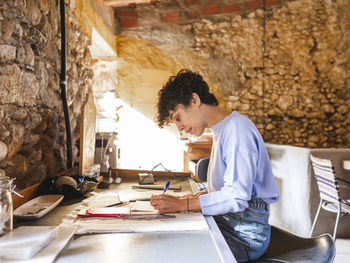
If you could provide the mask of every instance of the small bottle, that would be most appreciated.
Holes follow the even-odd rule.
[[[13,211],[12,194],[11,196],[12,189],[11,184],[12,186],[12,180],[14,180],[6,176],[0,176],[0,236],[1,236],[9,232],[13,229]]]

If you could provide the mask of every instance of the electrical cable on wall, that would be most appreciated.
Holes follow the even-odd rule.
[[[72,144],[70,124],[69,114],[66,95],[66,39],[66,33],[65,10],[65,0],[60,0],[60,7],[61,29],[61,65],[60,80],[61,98],[63,106],[64,116],[65,120],[66,138],[67,164],[66,162],[67,169],[72,168]]]
[[[265,113],[265,76],[265,63],[266,45],[266,7],[265,0],[263,2],[263,46],[262,67],[263,78],[262,87],[262,112]],[[266,117],[263,118],[263,124],[265,128],[266,126]]]

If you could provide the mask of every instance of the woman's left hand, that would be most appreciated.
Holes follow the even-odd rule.
[[[177,197],[166,194],[161,194],[159,195],[152,195],[150,203],[155,209],[159,211],[159,213],[167,213],[182,212],[186,212],[186,199],[181,199]]]

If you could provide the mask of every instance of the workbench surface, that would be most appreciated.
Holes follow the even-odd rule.
[[[134,233],[120,233],[98,234],[76,235],[71,240],[58,256],[55,262],[60,263],[82,262],[86,263],[91,262],[99,262],[103,263],[114,262],[120,262],[124,263],[135,262],[168,262],[199,262],[203,263],[208,262],[212,263],[217,262],[236,262],[214,220],[211,216],[204,216],[209,227],[209,230],[158,232]],[[80,204],[83,199],[76,199],[74,200],[64,200],[59,206],[39,220],[29,221],[20,221],[15,223],[15,226],[24,225],[59,225],[64,218]],[[112,184],[109,189],[97,189],[96,192],[103,193],[110,191],[124,191],[131,188],[131,184],[137,183],[129,179],[122,182],[120,185]],[[176,183],[182,185],[182,191],[191,191],[188,181],[177,181]]]

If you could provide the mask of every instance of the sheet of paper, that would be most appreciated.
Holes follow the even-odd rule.
[[[131,204],[130,206],[130,210],[132,214],[138,214],[136,213],[143,214],[157,214],[158,212],[158,211],[154,209],[154,208],[150,203],[149,201],[136,201],[136,202]]]
[[[94,195],[84,200],[83,199],[83,204],[87,206],[88,207],[94,208],[103,207],[119,203],[120,201],[121,203],[118,192],[110,192],[108,193],[94,193]]]
[[[160,194],[159,191],[139,191],[141,192],[135,191],[122,191],[120,192],[119,193],[119,197],[122,202],[131,201],[143,200],[147,200],[149,201],[153,193],[155,196],[156,194]]]

